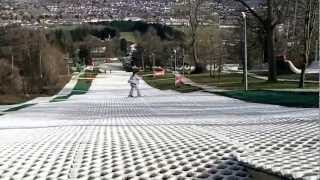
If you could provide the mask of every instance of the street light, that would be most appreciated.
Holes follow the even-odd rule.
[[[174,71],[176,71],[177,65],[177,51],[178,50],[174,49],[175,58],[175,62]]]
[[[145,71],[145,67],[144,58],[143,50],[141,53],[141,58],[142,70]]]
[[[40,78],[42,79],[43,78],[42,69],[42,60],[41,51],[40,49],[39,58],[39,68]]]
[[[183,47],[183,57],[182,61],[183,59],[183,64],[182,69],[183,67],[182,71],[183,69],[183,77],[185,74],[185,49]]]
[[[13,73],[14,69],[14,60],[13,47],[10,47],[11,59],[11,73]]]
[[[152,53],[152,54],[153,67],[157,66],[156,65],[155,60],[155,53]]]
[[[173,67],[173,55],[171,53],[170,58],[169,66],[172,71]]]
[[[242,16],[244,21],[244,35],[243,39],[244,43],[244,67],[243,67],[244,89],[246,91],[248,91],[248,82],[247,65],[247,60],[248,56],[247,51],[247,35],[246,14],[245,12],[242,12]]]

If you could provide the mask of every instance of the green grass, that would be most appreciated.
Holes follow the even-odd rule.
[[[56,25],[48,27],[51,29],[49,30],[56,30],[61,29],[62,30],[66,30],[70,31],[75,29],[81,27],[81,25]]]
[[[173,26],[169,26],[178,31],[184,32],[188,30],[188,27],[187,27],[180,25],[171,25]]]
[[[72,91],[72,93],[70,94],[74,95],[81,94],[85,94],[90,89],[92,82],[92,80],[90,79],[79,79],[77,83]]]
[[[279,75],[278,78],[281,79],[297,80],[300,80],[300,74],[291,74],[289,75]],[[305,77],[306,80],[313,81],[319,81],[319,74],[306,74]]]
[[[136,42],[137,40],[136,41],[136,37],[134,33],[135,32],[120,32],[120,38],[123,38],[127,40],[128,41],[132,42]]]
[[[69,95],[65,96],[59,96],[50,101],[51,102],[57,102],[64,101],[71,97],[71,96],[76,95],[86,94],[89,90],[91,86],[93,79],[96,77],[97,73],[96,71],[87,71],[85,72],[79,76],[79,78],[75,86]]]
[[[188,78],[189,78],[193,81],[198,83],[217,87],[222,89],[231,90],[239,90],[243,89],[242,76],[241,74],[221,74],[220,79],[217,75],[215,78],[210,77],[209,74],[196,74],[194,75],[189,75]],[[252,90],[256,90],[277,89],[293,89],[298,88],[298,83],[294,82],[269,82],[264,80],[260,80],[255,78],[248,77],[248,81],[249,89]],[[306,89],[317,89],[319,88],[319,84],[310,83],[306,83]]]
[[[183,85],[179,87],[176,87],[175,84],[175,79],[174,75],[170,74],[167,74],[163,77],[159,78],[155,78],[152,76],[144,76],[143,79],[143,80],[151,86],[158,89],[163,90],[174,90],[183,93],[187,93],[201,90],[200,88],[191,86],[189,85]],[[143,73],[144,75],[148,73]]]
[[[253,79],[249,79],[251,87],[256,89],[246,92],[242,91],[242,79],[241,75],[235,74],[224,74],[219,78],[213,79],[207,75],[203,74],[199,75],[193,75],[189,76],[189,78],[199,83],[205,84],[209,84],[220,87],[220,88],[231,89],[231,90],[224,92],[216,92],[216,94],[225,96],[246,101],[258,103],[278,105],[291,107],[315,108],[319,107],[319,98],[318,93],[312,92],[298,92],[278,91],[264,90],[264,88],[274,89],[289,88],[291,87],[294,88],[298,87],[296,83],[272,83],[260,80]],[[144,76],[144,80],[151,86],[158,89],[163,90],[175,90],[184,93],[202,90],[202,89],[188,85],[184,85],[180,87],[175,87],[174,82],[174,77],[172,74],[168,74],[164,77],[160,78],[155,78],[151,76]],[[150,74],[151,72],[139,74],[142,75]],[[314,87],[311,83],[310,87]]]
[[[218,28],[216,25],[202,26],[203,25],[199,26],[198,32],[206,32],[211,31],[215,29],[219,29]],[[190,28],[182,25],[171,25],[173,26],[169,26],[178,31],[184,32],[186,32],[190,31]]]
[[[283,106],[292,107],[314,108],[318,108],[319,106],[319,95],[318,93],[306,92],[284,92],[260,90],[251,90],[247,92],[243,91],[236,91],[218,92],[216,93],[221,95],[238,99],[250,102],[279,105]]]
[[[25,108],[30,107],[36,104],[33,104],[35,103],[31,104],[25,104],[20,106],[14,107],[4,111],[5,112],[11,112],[20,110]]]

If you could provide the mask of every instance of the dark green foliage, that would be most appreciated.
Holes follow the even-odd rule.
[[[72,39],[77,42],[79,41],[83,41],[85,37],[86,37],[90,34],[90,30],[86,27],[82,26],[84,27],[79,27],[75,29],[70,31]]]
[[[119,37],[120,32],[137,32],[143,35],[147,33],[150,28],[155,29],[157,35],[163,40],[182,40],[184,35],[182,32],[176,30],[171,27],[165,25],[157,24],[150,24],[143,22],[121,21],[114,21],[112,22],[106,22],[92,23],[89,25],[83,25],[72,29],[66,28],[60,28],[52,30],[47,34],[47,38],[51,44],[55,44],[56,45],[70,54],[73,55],[74,51],[74,43],[78,42],[82,42],[89,36],[94,36],[102,40],[111,39],[116,38],[114,37]],[[122,46],[121,50],[126,53],[124,47],[125,45],[123,41],[121,45]]]
[[[99,38],[103,40],[108,39],[110,39],[119,35],[118,31],[112,28],[108,27],[104,27],[103,29],[94,29],[89,32],[90,34]]]
[[[143,67],[141,66],[145,67],[145,64],[142,64],[142,59],[144,55],[144,50],[142,46],[138,45],[136,48],[136,52],[135,50],[132,54],[132,58],[133,64],[134,65],[138,67]]]
[[[55,45],[59,47],[63,50],[72,54],[74,46],[73,48],[73,41],[74,41],[70,32],[71,31],[66,31],[61,29],[57,29],[53,31],[46,34],[46,38],[50,43]]]
[[[139,21],[114,21],[112,22],[104,22],[94,23],[94,25],[103,25],[108,26],[115,29],[119,32],[138,32],[142,34],[143,34],[147,33],[148,29],[153,28],[157,31],[158,36],[163,40],[179,40],[183,39],[183,33],[174,29],[171,27],[165,25],[159,24],[149,24],[145,22]]]
[[[64,28],[55,29],[50,32],[51,36],[53,35],[55,40],[59,42],[60,44],[64,44],[62,43],[67,36],[71,41],[75,42],[79,42],[84,41],[87,36],[92,35],[97,37],[103,40],[111,38],[113,38],[119,35],[118,31],[111,27],[106,26],[106,27],[97,26],[91,25],[93,26],[80,26],[76,28],[72,29],[62,29]]]
[[[0,46],[8,46],[8,42],[6,40],[5,33],[6,35],[5,30],[4,28],[0,28]]]
[[[85,45],[81,45],[79,49],[79,57],[81,62],[79,63],[89,65],[90,63],[90,52],[89,48]]]
[[[127,53],[128,43],[126,39],[121,39],[120,42],[120,49],[126,56]]]

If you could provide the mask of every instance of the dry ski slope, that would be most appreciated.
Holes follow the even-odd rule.
[[[181,94],[170,91],[160,91],[141,83],[144,98],[127,98],[129,88],[127,82],[129,74],[121,71],[117,71],[110,75],[99,75],[93,83],[89,92],[85,95],[73,96],[68,101],[56,103],[43,103],[15,112],[0,117],[0,179],[13,179],[17,180],[32,179],[62,179],[195,179],[211,179],[238,180],[252,179],[245,164],[290,177],[301,178],[308,180],[319,179],[319,132],[318,109],[305,109],[287,108],[278,106],[255,104],[199,92],[187,94]]]

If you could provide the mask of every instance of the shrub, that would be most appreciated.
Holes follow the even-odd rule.
[[[23,85],[21,76],[19,74],[19,69],[15,66],[14,65],[12,70],[12,66],[7,59],[0,59],[0,94],[10,94],[21,93],[23,88]]]

